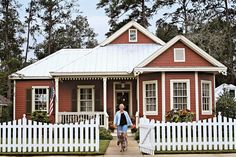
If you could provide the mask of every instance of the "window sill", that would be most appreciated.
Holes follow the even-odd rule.
[[[156,112],[146,112],[146,115],[158,115],[158,113]]]
[[[209,112],[206,111],[202,112],[202,115],[212,115],[212,112]]]

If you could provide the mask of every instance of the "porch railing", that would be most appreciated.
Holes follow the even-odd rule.
[[[109,117],[107,113],[101,112],[58,112],[58,123],[64,124],[67,123],[74,123],[83,121],[88,120],[95,118],[96,118],[97,114],[99,116],[100,126],[103,127],[107,128],[108,130],[108,119]]]

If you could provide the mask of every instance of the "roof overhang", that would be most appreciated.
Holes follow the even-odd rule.
[[[130,76],[128,75],[133,75],[132,72],[50,72],[50,73],[53,77],[62,76],[121,76],[125,75]]]
[[[50,76],[31,76],[17,75],[10,75],[9,78],[10,80],[14,80],[29,79],[40,80],[41,79],[45,80],[46,79],[52,79],[52,77]]]
[[[221,73],[225,75],[227,74],[227,68],[225,67],[136,67],[138,68],[134,68],[134,74],[136,75],[147,72],[197,72],[195,71],[200,72],[217,72]]]

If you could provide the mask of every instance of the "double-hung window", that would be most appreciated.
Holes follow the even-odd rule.
[[[212,114],[212,90],[211,92],[212,88],[211,81],[207,81],[203,80],[201,82],[201,98],[202,110],[202,114]]]
[[[157,99],[158,101],[157,94],[158,96],[157,91],[157,82],[156,80],[154,81],[144,81],[143,84],[143,104],[145,112],[148,115],[157,115],[158,113],[158,103]]]
[[[171,95],[171,109],[190,109],[190,93],[189,80],[171,80],[170,82],[171,84],[170,88],[171,87],[170,91]]]
[[[94,110],[94,86],[90,86],[83,85],[79,86],[78,87],[78,111],[81,112],[93,112]]]
[[[129,29],[129,42],[137,42],[137,29]]]
[[[33,86],[32,89],[32,109],[33,113],[35,111],[43,111],[48,112],[49,98],[49,87],[47,86]]]

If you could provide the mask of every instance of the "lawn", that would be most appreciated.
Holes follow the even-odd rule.
[[[100,147],[99,152],[26,152],[22,153],[16,152],[4,152],[6,153],[1,152],[1,155],[66,155],[64,154],[69,155],[104,155],[108,146],[110,142],[110,140],[100,140]]]

